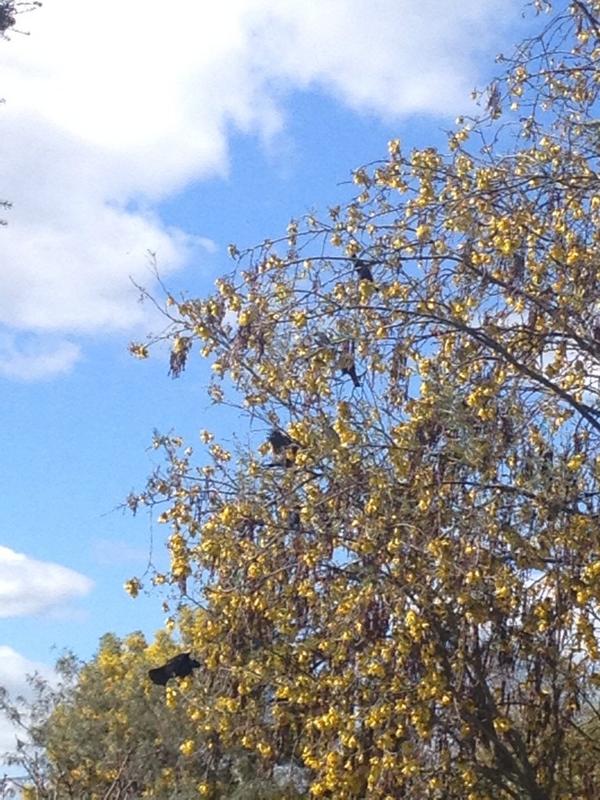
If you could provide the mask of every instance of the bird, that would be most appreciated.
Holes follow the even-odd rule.
[[[374,278],[372,272],[368,263],[363,260],[359,259],[354,261],[354,268],[357,274],[359,281],[365,280],[370,282],[374,282]]]
[[[357,373],[353,354],[354,346],[352,342],[346,341],[338,355],[337,366],[343,376],[345,375],[350,377],[355,388],[360,387],[361,383]]]
[[[190,675],[193,670],[200,667],[200,662],[190,657],[191,652],[179,653],[160,667],[148,670],[149,679],[156,685],[165,686],[169,679],[176,677],[186,677]]]
[[[287,448],[294,444],[292,439],[285,433],[277,429],[273,429],[268,437],[268,441],[272,448],[273,452],[277,455],[283,452]]]
[[[345,339],[340,339],[334,340],[325,332],[319,332],[314,336],[319,345],[319,349],[324,349],[331,350],[334,354],[336,368],[340,370],[341,374],[350,377],[355,388],[362,386],[357,373],[353,354],[354,350],[354,343]]]
[[[266,466],[271,467],[283,467],[288,468],[294,466],[296,454],[301,445],[290,438],[286,433],[274,428],[269,435],[267,440],[271,446],[274,455],[278,458]]]
[[[361,385],[359,377],[358,377],[354,363],[347,366],[342,366],[341,371],[341,375],[346,375],[350,377],[355,388],[360,387]]]

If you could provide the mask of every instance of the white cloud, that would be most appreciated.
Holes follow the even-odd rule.
[[[504,14],[516,6],[507,0],[492,0],[482,4],[480,0],[428,0],[396,2],[388,0],[337,0],[311,4],[295,0],[272,5],[269,34],[265,39],[261,62],[267,72],[269,63],[276,63],[278,72],[294,85],[320,84],[356,109],[368,109],[390,119],[413,112],[454,114],[464,107],[478,75],[476,58],[485,53],[489,64],[493,59],[493,32]]]
[[[24,335],[20,337],[11,332],[0,333],[0,376],[7,378],[29,381],[53,377],[58,374],[68,372],[79,358],[80,350],[79,346],[71,342],[59,339],[55,341],[47,336],[41,337],[34,334]]]
[[[44,354],[24,358],[0,355],[1,375],[39,377],[61,372],[78,358],[71,336],[129,330],[145,321],[128,276],[148,285],[147,249],[157,252],[163,276],[199,257],[207,242],[167,228],[150,210],[158,199],[177,193],[193,181],[228,171],[227,137],[231,127],[268,139],[284,126],[278,98],[299,88],[318,87],[354,108],[394,118],[413,112],[455,112],[476,80],[476,56],[487,48],[486,62],[494,52],[491,35],[515,0],[355,0],[322,0],[313,4],[298,0],[236,0],[220,3],[174,0],[167,5],[156,0],[56,0],[22,19],[32,36],[13,36],[9,43],[0,43],[1,90],[8,103],[0,110],[0,193],[14,203],[8,228],[0,231],[0,323],[16,333],[54,334]],[[7,346],[20,352],[24,345],[17,339]]]
[[[66,567],[50,562],[39,561],[0,545],[0,618],[27,616],[51,611],[63,605],[73,598],[87,594],[92,588],[92,580]]]

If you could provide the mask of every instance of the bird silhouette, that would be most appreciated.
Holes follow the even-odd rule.
[[[346,375],[350,377],[355,388],[361,386],[360,380],[357,374],[356,369],[354,364],[350,364],[349,366],[343,366],[341,369],[341,374]]]
[[[268,437],[268,441],[271,446],[273,451],[276,455],[281,453],[293,444],[293,440],[288,435],[277,429],[273,429]]]
[[[354,262],[354,268],[357,274],[359,281],[366,280],[370,282],[374,282],[374,278],[372,272],[368,263],[363,260],[359,259]]]
[[[294,466],[296,454],[301,445],[293,440],[285,433],[277,429],[273,429],[267,439],[271,447],[276,460],[265,466],[274,468],[281,467],[288,468]]]
[[[356,369],[354,357],[354,346],[353,342],[345,341],[338,356],[337,366],[343,376],[345,375],[351,378],[354,387],[360,387],[361,384]]]
[[[190,675],[193,670],[200,667],[200,662],[190,657],[190,652],[181,653],[172,658],[160,667],[148,670],[148,674],[152,682],[157,685],[165,686],[169,679],[176,677],[186,677]]]

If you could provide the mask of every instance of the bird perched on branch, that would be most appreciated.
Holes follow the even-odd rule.
[[[357,374],[356,369],[354,363],[352,363],[347,366],[341,366],[341,374],[346,375],[351,378],[354,387],[356,388],[361,386],[360,380]]]
[[[293,440],[285,433],[277,429],[273,429],[268,437],[268,441],[272,448],[274,454],[278,455],[286,449],[294,444]]]
[[[357,274],[359,281],[365,280],[373,283],[374,279],[369,263],[363,260],[359,259],[354,259],[354,268]]]
[[[160,667],[148,670],[148,674],[152,682],[157,685],[165,686],[169,679],[176,677],[186,677],[190,675],[193,670],[200,667],[200,662],[190,657],[190,652],[181,653],[172,658]]]
[[[326,332],[320,331],[314,336],[319,345],[319,350],[328,350],[333,354],[335,367],[344,375],[350,377],[355,388],[361,385],[359,377],[356,370],[354,354],[354,342],[344,337],[335,339]]]
[[[337,361],[337,366],[342,375],[346,375],[350,377],[355,388],[360,387],[361,384],[356,369],[354,357],[354,344],[350,341],[345,341],[340,349]]]
[[[276,458],[272,463],[266,466],[273,467],[283,467],[287,468],[292,467],[295,463],[295,459],[298,449],[302,446],[296,442],[286,433],[277,429],[273,429],[269,435],[267,440],[271,446],[273,453]]]

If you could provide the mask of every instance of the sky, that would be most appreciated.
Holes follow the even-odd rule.
[[[196,0],[45,0],[43,8],[19,18],[18,30],[0,45],[0,197],[13,202],[0,233],[0,419],[3,429],[0,477],[0,685],[22,691],[25,673],[37,670],[48,676],[59,653],[68,648],[84,659],[92,656],[103,633],[142,630],[150,635],[165,621],[159,594],[132,600],[123,592],[123,581],[144,571],[151,548],[158,559],[167,532],[144,515],[134,518],[118,509],[130,490],[139,489],[158,462],[150,446],[153,430],[179,432],[193,445],[204,427],[228,439],[237,420],[211,407],[203,393],[207,371],[199,361],[177,382],[168,378],[166,357],[137,362],[127,353],[127,343],[161,327],[148,304],[141,304],[135,283],[158,293],[149,253],[155,253],[161,279],[175,293],[207,294],[218,276],[232,268],[226,249],[231,241],[242,247],[282,233],[290,218],[347,199],[351,169],[385,156],[388,139],[399,136],[406,147],[444,144],[444,134],[458,114],[470,111],[470,91],[484,86],[495,74],[494,56],[523,37],[521,0],[223,0],[219,3]],[[0,751],[10,740],[10,733],[0,725]]]

